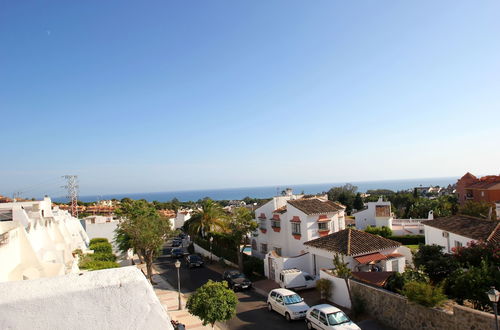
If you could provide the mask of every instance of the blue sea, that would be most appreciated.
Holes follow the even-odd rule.
[[[315,194],[325,192],[333,187],[342,185],[348,182],[336,182],[338,183],[308,184],[295,184],[279,186],[254,187],[238,188],[175,191],[140,193],[121,193],[105,195],[100,195],[80,196],[80,200],[86,202],[91,202],[100,199],[121,199],[126,197],[134,199],[144,199],[150,201],[169,201],[175,198],[181,201],[195,201],[208,197],[215,200],[235,200],[242,199],[246,197],[259,198],[269,198],[277,195],[286,188],[292,188],[295,193]],[[396,191],[409,189],[420,186],[446,186],[456,183],[458,177],[446,177],[444,178],[412,179],[402,180],[369,181],[361,182],[349,182],[358,187],[358,192],[365,192],[372,189],[388,189]],[[65,201],[65,198],[54,198],[55,201]]]

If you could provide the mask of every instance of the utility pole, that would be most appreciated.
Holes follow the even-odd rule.
[[[70,211],[72,216],[76,218],[78,217],[78,207],[77,203],[78,199],[78,189],[79,187],[76,175],[64,175],[63,178],[67,181],[67,185],[61,187],[66,188],[68,193],[67,197],[70,201]]]

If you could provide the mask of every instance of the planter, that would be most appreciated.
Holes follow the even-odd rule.
[[[300,240],[301,239],[301,235],[299,234],[292,234],[292,235],[295,239]]]
[[[329,234],[331,232],[328,230],[320,230],[322,231],[318,231],[320,237],[323,237]]]
[[[266,233],[267,231],[267,229],[264,229],[260,228],[260,230],[262,233]]]
[[[276,232],[280,232],[281,228],[282,227],[272,227],[273,231]]]

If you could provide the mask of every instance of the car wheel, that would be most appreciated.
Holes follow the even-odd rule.
[[[291,317],[289,313],[287,313],[289,312],[285,313],[285,318],[289,323],[291,321]]]
[[[307,329],[311,330],[314,329],[311,322],[308,320],[306,320],[306,323]]]
[[[269,312],[273,311],[272,305],[269,303],[268,304],[268,311],[271,311]]]

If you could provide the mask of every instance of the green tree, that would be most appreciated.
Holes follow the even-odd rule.
[[[357,210],[361,210],[365,207],[364,206],[363,200],[360,193],[358,192],[355,196],[353,204],[353,208]]]
[[[358,187],[348,183],[343,186],[334,187],[330,189],[327,193],[329,200],[333,201],[337,201],[346,206],[346,211],[351,212],[353,208],[355,197]]]
[[[407,267],[403,273],[395,272],[388,280],[385,286],[386,289],[397,293],[400,293],[406,283],[413,281],[420,282],[429,283],[429,278],[422,269],[418,269]]]
[[[204,199],[201,203],[201,209],[196,210],[188,221],[186,221],[186,228],[190,234],[194,236],[199,235],[205,236],[208,232],[213,231],[224,228],[226,223],[227,216],[220,205],[210,199]]]
[[[207,283],[197,289],[188,299],[186,306],[189,312],[194,315],[199,317],[202,321],[204,325],[210,324],[213,329],[215,322],[228,321],[236,314],[236,307],[238,300],[235,293],[228,288],[227,282],[215,282],[210,279]]]
[[[402,292],[408,299],[408,300],[419,304],[428,307],[433,307],[441,305],[447,298],[443,291],[442,286],[434,286],[429,283],[414,281],[410,281],[404,285]]]
[[[353,277],[352,276],[352,273],[350,268],[348,267],[348,263],[345,263],[342,256],[338,254],[334,254],[333,264],[334,268],[333,271],[335,275],[336,276],[345,280],[345,282],[348,292],[350,300],[352,304],[352,296],[350,287],[349,282],[349,278]]]
[[[247,208],[241,207],[235,209],[229,220],[228,225],[229,231],[230,229],[230,234],[233,239],[235,243],[237,253],[239,270],[243,273],[243,261],[244,249],[248,242],[248,237],[252,232],[256,230],[258,225],[253,219],[251,212]]]
[[[443,247],[436,245],[421,245],[419,249],[415,254],[413,260],[416,267],[422,267],[433,283],[436,284],[448,277],[458,266],[456,260],[450,255],[443,253]]]
[[[116,212],[122,219],[118,227],[128,236],[130,244],[137,253],[140,253],[146,262],[147,274],[148,279],[152,282],[152,265],[155,258],[159,253],[167,236],[171,232],[169,220],[160,217],[157,211],[153,205],[143,200],[137,200],[124,203],[121,206]]]

